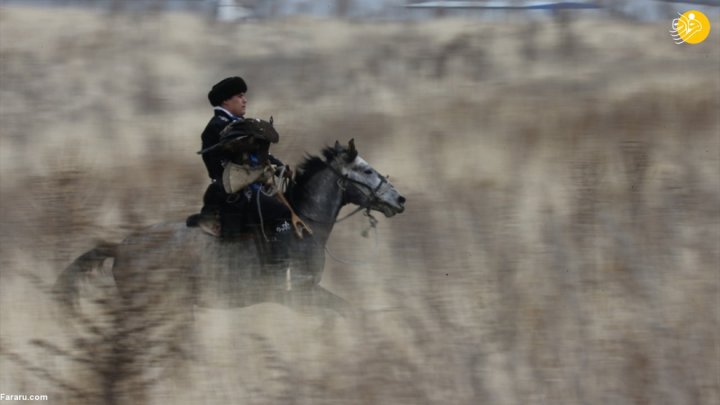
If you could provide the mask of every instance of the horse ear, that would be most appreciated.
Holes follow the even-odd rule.
[[[348,146],[347,157],[348,162],[352,162],[353,161],[357,158],[358,154],[358,153],[355,147],[354,140],[355,139],[351,139],[349,142]]]
[[[337,153],[338,152],[342,151],[342,147],[340,143],[336,140],[334,147],[334,149]]]
[[[271,126],[273,126],[274,120],[272,115],[269,120],[270,127]]]

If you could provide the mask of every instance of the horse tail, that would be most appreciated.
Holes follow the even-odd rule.
[[[87,277],[95,270],[101,267],[106,259],[111,258],[115,258],[118,244],[108,243],[103,242],[80,256],[62,271],[54,285],[52,291],[55,298],[63,308],[73,313],[77,304],[79,288],[79,283],[83,278]]]

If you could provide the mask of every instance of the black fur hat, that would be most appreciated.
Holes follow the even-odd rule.
[[[244,80],[240,77],[235,76],[226,78],[214,85],[208,94],[208,99],[211,105],[216,106],[220,106],[225,100],[229,99],[238,94],[247,92],[247,86]]]

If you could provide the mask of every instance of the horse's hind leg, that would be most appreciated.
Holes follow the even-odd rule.
[[[117,244],[102,243],[75,259],[59,276],[52,289],[53,296],[59,304],[60,309],[67,315],[77,315],[76,310],[76,305],[79,298],[81,280],[88,278],[99,269],[101,269],[105,260],[115,257]]]
[[[299,289],[284,292],[282,301],[280,303],[292,308],[301,310],[306,309],[322,309],[332,311],[346,318],[350,317],[356,313],[355,309],[345,300],[322,287],[317,286],[307,289]]]
[[[192,358],[193,346],[192,308],[194,301],[193,281],[186,269],[157,266],[141,267],[134,263],[121,263],[113,269],[121,292],[121,298],[118,309],[120,316],[126,317],[132,331],[137,334],[138,341],[143,341],[144,345],[141,351],[149,358],[155,358],[164,363],[166,368],[171,368],[174,361]]]

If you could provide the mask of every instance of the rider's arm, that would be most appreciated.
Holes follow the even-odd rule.
[[[268,154],[268,161],[273,165],[277,166],[277,171],[276,169],[275,175],[279,176],[284,173],[285,177],[292,178],[293,173],[290,166],[286,165],[281,161],[277,158],[270,154]]]
[[[221,179],[223,170],[222,161],[225,158],[221,150],[215,150],[203,154],[202,157],[208,171],[209,176],[213,179]],[[203,150],[212,146],[219,142],[219,134],[223,127],[222,123],[211,121],[201,135],[202,143],[202,148]]]
[[[285,164],[277,158],[272,155],[273,154],[268,154],[268,160],[274,165],[279,166],[277,167],[285,166]]]

